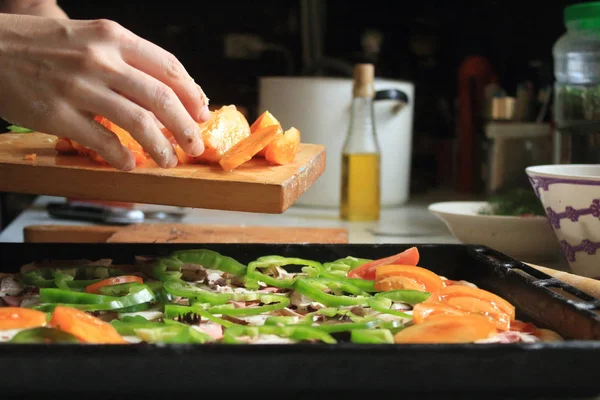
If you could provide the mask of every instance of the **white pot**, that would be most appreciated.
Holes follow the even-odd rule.
[[[342,78],[298,77],[260,77],[259,82],[259,112],[269,110],[280,122],[285,130],[292,126],[300,130],[302,142],[325,145],[327,154],[327,163],[325,171],[317,181],[295,202],[299,205],[322,207],[339,207],[340,200],[341,168],[341,152],[348,128],[352,98],[352,79]],[[409,196],[414,96],[414,85],[409,82],[381,79],[375,79],[375,91],[392,90],[403,93],[408,99],[406,103],[396,100],[379,100],[375,102],[376,131],[381,151],[381,206],[397,206],[406,202]]]

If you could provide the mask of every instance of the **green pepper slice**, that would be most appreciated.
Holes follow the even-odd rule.
[[[52,288],[44,288],[40,289],[40,303],[46,303],[33,308],[45,311],[53,310],[56,305],[63,305],[87,311],[100,311],[119,310],[145,303],[153,301],[155,297],[153,292],[145,285],[139,285],[132,287],[132,292],[126,296],[118,297],[91,294]]]
[[[173,257],[161,257],[156,259],[154,265],[151,270],[150,275],[154,278],[160,281],[165,281],[171,279],[179,279],[182,275],[181,270],[183,263],[177,259]]]
[[[257,299],[264,305],[255,307],[236,308],[231,306],[231,304],[219,305],[208,308],[207,311],[213,314],[218,314],[232,316],[247,316],[258,315],[266,312],[270,312],[288,307],[290,301],[288,297],[277,295],[262,295]]]
[[[311,326],[319,329],[329,333],[343,332],[352,331],[356,329],[362,329],[369,330],[374,328],[378,325],[379,321],[377,320],[367,320],[369,321],[359,322],[335,323],[329,323],[315,324],[311,325]]]
[[[334,344],[338,342],[328,333],[316,328],[300,325],[282,326],[266,325],[261,326],[238,326],[226,329],[224,333],[223,343],[230,344],[245,343],[238,338],[245,336],[254,337],[261,335],[274,335],[299,341],[310,340],[315,340],[330,344]]]
[[[218,270],[238,276],[244,276],[246,273],[246,266],[240,263],[232,257],[225,256],[215,251],[204,249],[197,249],[195,250],[179,250],[171,253],[171,257],[176,259],[185,264],[195,264],[203,266],[205,268]]]
[[[350,339],[352,343],[361,344],[394,344],[394,339],[393,335],[391,331],[387,329],[357,329],[351,331],[351,335]]]
[[[353,269],[373,260],[353,257],[348,255],[347,257],[336,260],[332,262],[324,263],[323,265],[326,270],[337,270],[342,271],[346,273]]]
[[[311,315],[306,315],[305,317],[301,318],[296,317],[292,316],[270,316],[265,319],[264,325],[282,326],[291,325],[305,325],[309,326],[312,324],[312,320]]]
[[[179,317],[183,317],[189,314],[194,315],[194,314],[207,319],[211,321],[219,324],[227,328],[238,325],[232,322],[222,319],[215,316],[209,312],[203,307],[199,305],[186,306],[174,304],[167,304],[164,309],[165,319],[175,319]]]
[[[141,339],[146,342],[153,343],[180,344],[203,344],[214,340],[211,336],[197,330],[188,325],[180,324],[166,324],[165,322],[164,326],[156,327],[150,327],[138,328],[134,330],[135,334]]]
[[[225,304],[231,301],[250,301],[259,300],[262,295],[264,294],[256,292],[247,292],[219,293],[215,293],[199,287],[195,284],[178,279],[170,279],[164,282],[164,287],[167,292],[173,295],[196,300],[196,302],[205,303],[209,303],[215,305]]]
[[[369,307],[378,312],[395,316],[408,319],[412,319],[412,315],[406,313],[391,309],[392,302],[387,299],[379,299],[371,298],[368,302]]]
[[[164,289],[172,295],[197,300],[204,303],[208,303],[217,305],[220,304],[224,304],[231,300],[231,293],[215,293],[201,288],[191,283],[178,279],[169,279],[164,282]]]
[[[270,256],[263,256],[248,264],[247,274],[249,278],[258,281],[263,282],[270,286],[285,288],[291,288],[294,284],[296,278],[287,278],[279,279],[266,274],[259,270],[262,270],[290,265],[299,265],[303,266],[302,271],[303,274],[309,276],[316,276],[322,271],[322,266],[319,262],[298,258],[291,258],[274,255]]]
[[[392,302],[400,302],[408,304],[413,305],[420,303],[426,300],[430,297],[430,293],[421,291],[413,290],[401,289],[403,290],[395,290],[383,292],[378,293],[374,295],[374,299],[380,301],[386,299]]]
[[[111,321],[111,325],[115,328],[120,335],[125,336],[136,336],[135,329],[144,329],[162,327],[166,325],[161,322],[154,321],[150,321],[141,316],[127,316],[120,319],[118,319]]]
[[[297,291],[319,303],[323,304],[328,307],[338,307],[354,305],[362,305],[367,304],[369,298],[372,297],[370,294],[355,286],[346,282],[325,278],[300,278],[296,280],[294,287]],[[343,291],[355,295],[353,296],[342,295]],[[324,291],[333,291],[334,295],[326,293]]]
[[[53,328],[43,327],[38,327],[24,330],[18,333],[9,340],[9,343],[31,344],[38,343],[42,344],[53,343],[79,343],[79,340],[71,334]]]

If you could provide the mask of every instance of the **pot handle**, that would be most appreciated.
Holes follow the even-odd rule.
[[[395,100],[400,102],[402,106],[406,105],[409,101],[408,96],[404,92],[397,89],[388,89],[376,91],[374,99],[375,101],[382,100]]]

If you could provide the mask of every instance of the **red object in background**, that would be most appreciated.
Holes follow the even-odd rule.
[[[469,56],[463,60],[458,70],[458,122],[457,177],[457,191],[464,193],[474,193],[479,191],[481,187],[481,154],[482,150],[481,143],[483,132],[483,115],[485,100],[485,87],[491,83],[498,83],[498,78],[491,64],[485,57],[477,56]]]

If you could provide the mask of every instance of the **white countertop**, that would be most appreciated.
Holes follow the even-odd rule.
[[[282,214],[263,214],[169,207],[162,206],[142,205],[138,208],[185,211],[186,215],[180,223],[255,226],[337,227],[345,227],[349,231],[349,243],[458,243],[443,223],[427,210],[427,205],[440,200],[440,196],[444,199],[449,199],[445,195],[436,194],[416,196],[403,206],[382,210],[380,221],[370,223],[348,222],[340,220],[338,216],[338,209],[318,209],[293,206]],[[31,207],[19,215],[0,235],[0,242],[23,242],[23,230],[25,226],[46,224],[65,225],[90,225],[90,223],[79,221],[52,219],[45,210],[45,205],[52,201],[64,201],[64,198],[44,196],[39,196]]]

